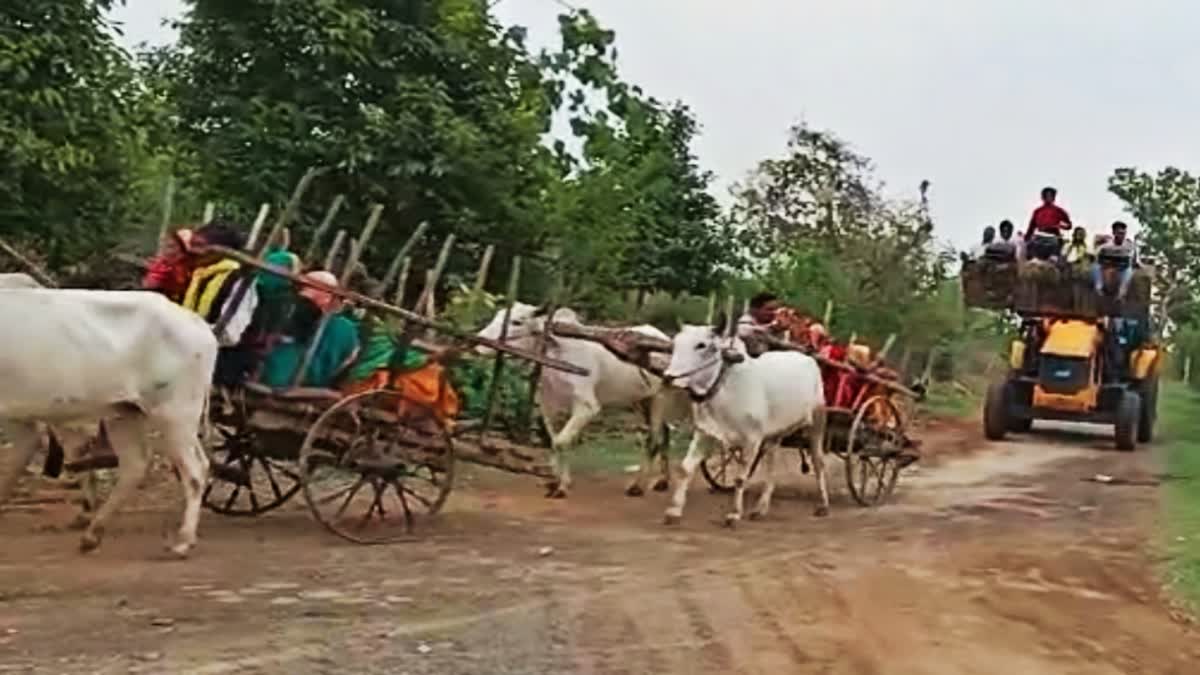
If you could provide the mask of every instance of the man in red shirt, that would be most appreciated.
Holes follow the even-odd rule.
[[[1061,238],[1064,232],[1073,228],[1069,215],[1066,211],[1055,203],[1057,192],[1054,187],[1046,187],[1041,191],[1042,204],[1034,210],[1025,237],[1026,241],[1030,241],[1037,230],[1051,233]]]

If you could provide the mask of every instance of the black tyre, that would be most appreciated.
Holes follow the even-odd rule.
[[[1131,451],[1136,448],[1138,431],[1142,408],[1142,399],[1136,392],[1128,390],[1122,393],[1117,407],[1115,425],[1115,443],[1118,450]]]
[[[1008,423],[1008,430],[1015,433],[1026,433],[1032,430],[1033,422],[1033,418],[1009,418]]]
[[[986,439],[995,441],[1002,440],[1011,427],[1008,413],[1009,393],[1010,389],[1006,380],[991,384],[987,391],[984,408],[984,431]]]
[[[1154,431],[1157,415],[1157,404],[1159,384],[1157,376],[1153,376],[1143,381],[1139,387],[1139,391],[1141,398],[1141,409],[1138,426],[1137,439],[1138,443],[1149,443],[1153,441]]]

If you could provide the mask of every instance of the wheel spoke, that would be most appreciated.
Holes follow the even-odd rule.
[[[284,499],[284,495],[277,482],[271,468],[271,464],[269,460],[262,457],[258,457],[259,462],[262,464],[264,472],[268,480],[272,490],[275,496],[276,500],[280,500]]]
[[[392,483],[400,500],[405,520],[405,528],[407,533],[411,534],[413,530],[414,520],[413,516],[404,493],[405,491],[399,480],[393,480]]]
[[[342,504],[335,515],[335,519],[340,519],[343,515],[357,493],[365,483],[367,479],[361,477],[349,491],[344,502]]]
[[[429,510],[432,510],[433,506],[433,502],[424,496],[409,488],[400,483],[401,490],[407,493],[420,502]]]

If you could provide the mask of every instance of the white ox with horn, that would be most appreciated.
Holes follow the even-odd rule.
[[[571,480],[567,451],[590,421],[606,408],[634,407],[642,414],[647,425],[646,455],[635,478],[625,491],[628,496],[641,496],[644,492],[643,484],[656,457],[660,463],[661,475],[652,488],[659,492],[669,490],[668,430],[666,420],[677,411],[687,411],[677,393],[665,387],[661,379],[618,358],[596,341],[546,335],[545,347],[547,356],[588,369],[590,374],[585,376],[542,368],[539,384],[541,413],[551,440],[555,479],[548,487],[547,497],[563,498],[567,496]],[[534,350],[546,327],[546,309],[519,302],[512,306],[504,342],[523,349]],[[497,341],[501,340],[506,311],[502,308],[477,336]],[[554,322],[580,324],[578,315],[570,309],[560,308],[554,312]],[[629,329],[651,337],[668,340],[668,336],[653,326],[641,325]],[[570,416],[562,428],[555,432],[554,421],[565,414]],[[489,347],[476,347],[479,353],[491,353]]]
[[[0,316],[10,317],[0,324],[0,431],[13,443],[0,473],[0,504],[6,501],[39,444],[38,422],[51,425],[104,419],[119,461],[119,479],[109,499],[102,505],[81,538],[81,548],[87,552],[100,544],[105,523],[142,481],[148,462],[146,427],[160,432],[161,447],[178,473],[186,502],[177,538],[167,546],[173,553],[184,557],[195,543],[202,495],[209,464],[198,438],[217,354],[217,340],[204,320],[155,293],[44,289],[17,289],[0,291]]]
[[[716,327],[690,325],[682,327],[672,341],[671,360],[665,375],[673,384],[686,390],[691,398],[695,432],[687,454],[682,463],[683,476],[674,489],[670,506],[665,511],[665,522],[673,525],[681,519],[689,484],[697,467],[704,461],[714,442],[738,451],[739,474],[735,482],[733,510],[725,516],[726,525],[733,526],[743,517],[744,491],[754,469],[753,460],[760,452],[766,481],[751,519],[767,516],[775,486],[775,460],[780,441],[799,431],[806,431],[821,502],[815,515],[827,516],[829,507],[823,452],[826,423],[825,403],[820,371],[815,359],[796,351],[770,351],[751,359],[741,339],[724,337],[724,317]]]

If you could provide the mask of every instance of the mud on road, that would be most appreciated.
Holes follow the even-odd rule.
[[[419,543],[386,547],[355,547],[324,533],[299,506],[249,521],[204,514],[199,547],[189,562],[167,561],[156,552],[168,510],[153,502],[117,518],[102,550],[85,558],[74,552],[76,534],[54,527],[72,516],[68,506],[48,504],[6,512],[0,522],[0,672],[63,673],[356,673],[463,674],[622,673],[1039,674],[1194,673],[1200,660],[1198,632],[1163,599],[1156,573],[1154,488],[1105,485],[1080,480],[1097,473],[1143,478],[1156,470],[1152,453],[1113,453],[1106,438],[1059,432],[992,445],[952,428],[926,434],[931,456],[902,480],[893,503],[874,511],[856,508],[839,489],[829,519],[812,518],[811,477],[793,476],[780,489],[770,518],[729,531],[717,526],[729,499],[695,488],[682,526],[668,530],[660,522],[665,496],[625,498],[619,477],[581,476],[569,502],[547,501],[533,482],[484,472],[469,474],[452,496],[441,522]],[[840,485],[841,463],[831,462],[831,485]]]

